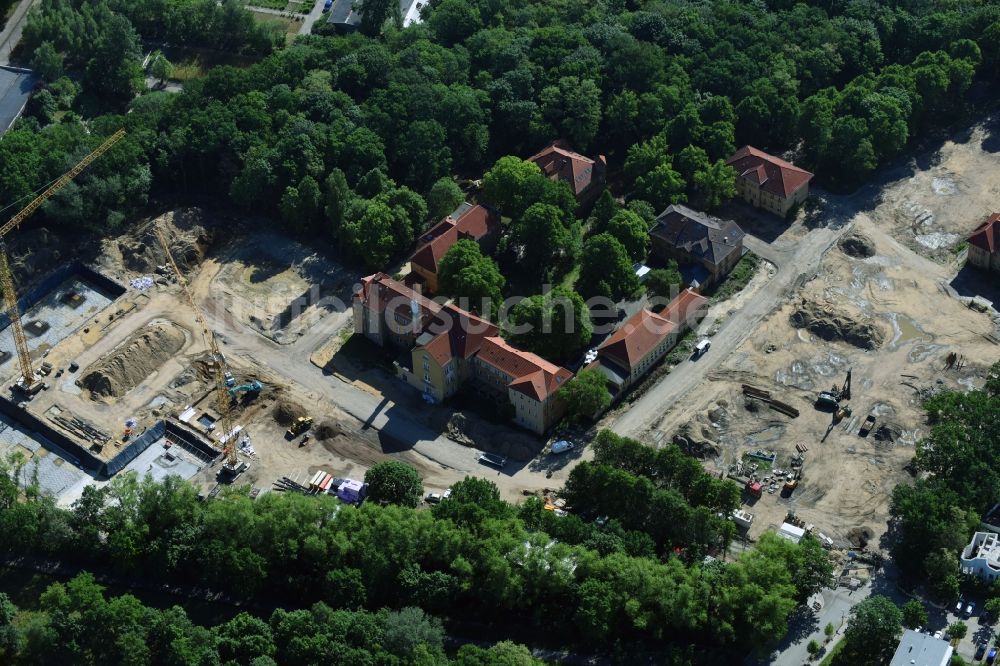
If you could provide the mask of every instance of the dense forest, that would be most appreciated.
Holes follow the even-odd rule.
[[[0,656],[5,664],[45,664],[62,663],[86,666],[101,664],[148,664],[179,666],[314,664],[346,661],[353,664],[395,666],[540,666],[526,647],[503,641],[486,649],[471,644],[460,647],[451,659],[445,655],[442,623],[415,608],[373,613],[359,610],[332,609],[321,601],[308,608],[289,611],[276,609],[266,621],[243,611],[223,624],[208,629],[194,624],[180,605],[162,610],[145,606],[131,594],[108,598],[90,574],[80,574],[64,584],[54,583],[40,595],[37,609],[20,611],[4,593],[0,593]]]
[[[272,52],[280,40],[239,9],[236,0],[43,0],[26,27],[20,56],[46,79],[24,119],[0,143],[0,202],[14,202],[50,180],[115,128],[128,127],[129,137],[47,206],[38,221],[110,232],[144,211],[150,196],[222,198],[241,208],[281,219],[288,231],[331,242],[369,268],[380,268],[402,255],[428,223],[462,195],[450,179],[457,174],[477,179],[492,168],[511,172],[504,155],[528,156],[553,138],[567,139],[578,152],[609,155],[616,195],[626,195],[630,210],[645,219],[669,202],[690,201],[710,208],[732,192],[732,173],[720,161],[745,142],[776,152],[790,151],[828,186],[851,188],[929,129],[951,123],[963,112],[974,77],[994,78],[1000,50],[1000,7],[980,0],[885,2],[825,0],[821,2],[656,1],[431,0],[423,23],[400,30],[388,20],[381,34],[312,35]],[[575,221],[572,197],[554,188],[534,188],[503,215],[513,218],[511,240],[500,262],[546,238],[527,263],[548,267],[529,275],[556,280],[584,262],[582,294],[623,295],[588,281],[583,232],[594,234],[590,256],[628,255],[627,229],[612,238]],[[181,94],[146,91],[139,63],[145,50],[165,42],[262,57],[249,67],[215,67],[203,78],[187,81]]]
[[[443,619],[447,630],[466,635],[625,653],[645,645],[684,663],[702,663],[690,655],[765,645],[785,631],[787,618],[796,605],[829,582],[832,568],[818,541],[809,537],[797,545],[769,533],[736,560],[726,563],[704,555],[724,553],[733,534],[731,524],[715,515],[738,503],[738,489],[729,482],[715,479],[676,449],[653,452],[636,442],[605,432],[597,439],[595,460],[577,466],[566,492],[579,506],[572,515],[557,517],[533,497],[517,508],[502,501],[494,483],[470,477],[454,486],[452,495],[429,511],[371,501],[356,509],[331,497],[268,494],[255,501],[235,490],[217,501],[200,501],[193,487],[175,477],[161,484],[122,475],[103,488],[89,487],[69,511],[60,509],[30,488],[30,469],[21,463],[0,473],[0,556],[51,559],[110,570],[121,576],[155,576],[165,582],[207,587],[235,598],[303,609],[318,603],[308,615],[327,617],[331,608],[347,611],[369,610],[379,616],[358,615],[359,621],[381,623],[409,606]],[[99,646],[117,645],[115,639],[58,642],[49,647],[71,663],[90,663]],[[19,632],[33,616],[29,614],[13,621]],[[17,479],[29,480],[27,497],[20,492]],[[610,476],[619,486],[612,491],[603,480]]]

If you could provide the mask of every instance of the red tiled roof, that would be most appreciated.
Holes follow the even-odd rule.
[[[764,190],[786,199],[791,198],[795,192],[812,180],[813,174],[779,158],[748,145],[739,149],[726,163],[735,169],[739,176],[755,182]]]
[[[575,196],[579,196],[590,187],[592,183],[599,183],[603,180],[606,161],[604,157],[600,156],[595,160],[570,150],[563,141],[554,141],[528,160],[539,166],[545,175],[552,179],[565,181],[571,188]]]
[[[447,217],[425,234],[421,239],[423,243],[414,253],[410,259],[411,264],[415,264],[433,273],[437,273],[440,260],[455,243],[464,238],[478,241],[492,232],[500,222],[495,212],[481,205],[476,205],[465,212],[457,220]]]
[[[641,309],[627,320],[598,347],[599,352],[610,356],[630,370],[636,366],[648,353],[668,335],[678,327],[676,323],[645,309]]]
[[[568,370],[551,363],[532,353],[517,349],[509,345],[500,337],[493,336],[483,339],[477,358],[513,378],[508,387],[541,402],[545,400],[569,380],[574,375]]]
[[[666,308],[660,313],[660,316],[679,326],[684,325],[689,325],[692,318],[707,304],[707,299],[689,288],[682,292],[668,304]]]
[[[422,346],[435,360],[439,365],[443,365],[455,357],[467,359],[478,352],[484,339],[498,335],[499,329],[491,323],[455,306],[447,304],[436,320],[429,328],[432,333],[438,332],[436,336]]]
[[[377,273],[361,279],[361,289],[354,294],[354,299],[359,300],[367,309],[382,312],[391,307],[393,312],[399,314],[406,319],[413,319],[416,314],[421,320],[421,330],[429,324],[434,316],[441,312],[442,306],[418,293],[384,273]]]
[[[1000,252],[1000,213],[994,213],[984,222],[976,228],[968,240],[969,244],[973,245],[986,251],[991,254],[995,254]]]

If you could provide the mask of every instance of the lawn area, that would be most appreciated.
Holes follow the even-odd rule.
[[[738,293],[751,281],[760,263],[760,257],[751,252],[747,252],[736,265],[722,284],[710,295],[710,302],[715,303],[726,299]]]
[[[291,43],[295,38],[301,25],[301,19],[298,20],[286,17],[260,13],[254,13],[254,19],[260,23],[272,24],[280,27],[286,33],[286,45]]]
[[[837,658],[838,654],[842,651],[845,644],[846,644],[844,640],[840,640],[820,663],[820,666],[841,666],[838,662]]]
[[[181,82],[185,82],[206,75],[206,69],[200,56],[193,56],[174,64],[173,72],[170,79]]]

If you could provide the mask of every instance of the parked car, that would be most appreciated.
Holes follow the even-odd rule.
[[[975,602],[970,602],[966,607],[965,611],[965,615],[967,618],[972,616],[975,610]]]
[[[560,454],[571,450],[575,448],[575,445],[571,442],[567,440],[560,440],[552,444],[551,449],[551,453],[556,454]]]
[[[961,614],[963,607],[964,603],[964,599],[960,596],[957,602],[954,610],[955,614]]]
[[[942,631],[939,630],[934,632],[933,637],[936,639],[942,639],[943,635]]]
[[[698,358],[709,350],[711,346],[711,342],[707,339],[704,338],[697,342],[694,348],[695,354]]]
[[[446,499],[450,497],[452,493],[452,489],[450,488],[449,488],[444,491],[444,492],[442,496],[442,499]]]
[[[977,646],[974,657],[975,660],[979,660],[983,659],[986,651],[987,645],[986,643],[979,643]]]
[[[506,457],[491,453],[484,453],[479,456],[479,462],[501,468],[506,465],[507,461]]]
[[[985,663],[991,665],[993,664],[996,658],[997,654],[997,650],[994,646],[994,648],[990,648],[989,652],[987,654]]]
[[[440,493],[436,493],[432,492],[425,497],[425,501],[430,504],[434,504],[438,503],[442,500],[442,496]]]

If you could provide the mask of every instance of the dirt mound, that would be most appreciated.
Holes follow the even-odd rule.
[[[858,322],[845,312],[805,300],[790,316],[790,324],[796,328],[804,328],[826,341],[843,341],[862,349],[873,350],[879,348],[886,338],[886,332],[870,317]]]
[[[307,415],[306,409],[297,404],[289,402],[285,400],[279,400],[276,404],[272,413],[273,417],[278,424],[284,427],[290,426],[297,418]]]
[[[331,420],[324,420],[314,429],[314,433],[317,439],[321,441],[325,441],[335,437],[343,432],[338,423]]]
[[[185,335],[177,325],[163,322],[149,325],[134,333],[109,356],[98,362],[81,380],[81,385],[91,392],[91,396],[120,397],[139,384],[166,361],[182,349],[185,342]]]
[[[152,273],[169,263],[153,227],[159,228],[167,238],[172,256],[182,271],[187,272],[202,262],[211,246],[211,238],[203,223],[203,214],[199,208],[188,208],[169,212],[157,218],[136,237],[129,236],[119,239],[118,244],[125,266],[130,270],[141,273]]]
[[[857,258],[868,258],[876,255],[876,249],[873,241],[865,235],[854,233],[846,236],[840,241],[839,246],[842,251],[849,256]]]

